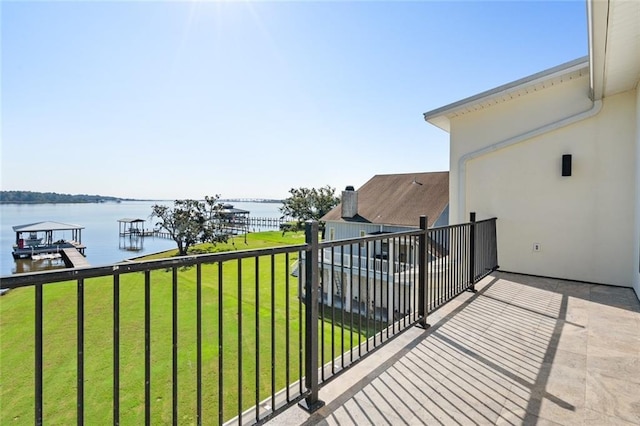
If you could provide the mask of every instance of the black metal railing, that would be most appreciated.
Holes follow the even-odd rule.
[[[465,290],[473,290],[476,282],[497,267],[495,219],[476,222],[473,216],[470,223],[426,230],[426,216],[417,230],[320,243],[317,223],[307,223],[305,243],[301,245],[133,262],[107,266],[14,275],[0,278],[0,288],[20,290],[4,296],[2,311],[3,400],[1,424],[17,418],[31,423],[150,423],[246,424],[263,422],[296,402],[311,411],[322,405],[317,393],[322,384],[412,325],[427,326],[427,314]],[[22,334],[4,332],[34,321]],[[11,381],[5,375],[10,364],[12,372]]]
[[[475,220],[475,213],[471,213],[469,223],[428,229],[427,253],[430,259],[427,268],[428,307],[429,311],[433,311],[464,291],[475,291],[475,283],[498,267],[497,257],[496,218],[479,221]]]

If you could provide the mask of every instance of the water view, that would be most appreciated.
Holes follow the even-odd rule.
[[[172,205],[171,201],[124,201],[119,203],[114,202],[82,204],[10,204],[0,205],[0,276],[65,266],[61,259],[43,259],[39,260],[23,259],[14,260],[11,254],[15,243],[15,233],[12,228],[14,226],[46,221],[52,221],[83,226],[82,235],[82,242],[86,247],[86,258],[91,266],[99,266],[111,264],[127,259],[176,248],[174,240],[152,237],[147,237],[133,242],[127,237],[120,237],[118,219],[135,218],[144,219],[143,229],[154,229],[154,224],[150,219],[151,207],[154,203]],[[234,207],[250,211],[250,217],[276,218],[281,216],[279,209],[280,203],[233,202]],[[258,232],[267,228],[251,227],[249,231]],[[60,235],[64,239],[71,239],[71,231],[67,231],[67,235]]]

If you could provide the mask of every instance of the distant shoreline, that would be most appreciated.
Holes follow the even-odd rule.
[[[63,194],[52,192],[18,191],[0,191],[0,204],[46,204],[57,203],[98,203],[111,202],[134,201],[146,201],[133,199],[99,195],[79,194]]]
[[[124,198],[109,196],[81,194],[61,194],[53,192],[13,191],[0,191],[0,204],[79,204],[102,203],[114,202],[116,203],[132,201],[139,202],[147,201],[152,202],[156,201],[171,202],[175,200],[162,200],[146,199]],[[284,201],[280,199],[250,198],[228,198],[224,199],[220,199],[219,202],[229,203],[236,202],[267,203],[281,203]]]

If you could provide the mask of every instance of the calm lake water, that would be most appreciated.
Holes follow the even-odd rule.
[[[11,253],[15,239],[14,226],[46,221],[53,221],[83,226],[82,235],[82,242],[86,247],[86,257],[91,266],[101,266],[116,263],[123,260],[161,251],[175,249],[176,245],[173,240],[149,237],[145,237],[141,243],[132,244],[128,237],[120,237],[118,220],[124,218],[138,218],[146,220],[143,228],[152,230],[153,224],[149,218],[152,205],[157,204],[173,205],[170,201],[131,201],[129,202],[89,204],[0,204],[0,276],[43,269],[50,267],[64,267],[62,260],[14,260]],[[263,203],[233,202],[234,207],[250,211],[250,217],[265,217],[274,218],[282,216],[279,210],[281,203]],[[70,231],[66,231],[66,236],[55,233],[53,237],[71,239]],[[251,231],[260,231],[266,229],[252,228]],[[132,245],[136,250],[131,250]]]

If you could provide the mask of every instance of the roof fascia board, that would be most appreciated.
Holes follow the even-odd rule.
[[[590,77],[591,95],[593,100],[598,100],[602,98],[604,93],[604,87],[605,63],[607,39],[608,28],[609,0],[589,0],[587,3],[588,25],[589,55]]]
[[[587,56],[585,56],[540,72],[529,76],[461,100],[425,113],[424,114],[424,120],[448,132],[449,130],[449,121],[446,115],[473,105],[490,99],[504,96],[509,93],[553,79],[563,75],[568,74],[581,69],[588,65],[589,61]]]

